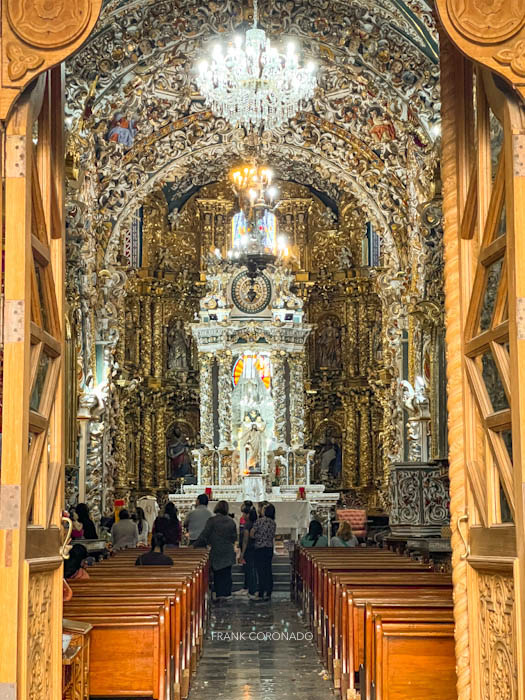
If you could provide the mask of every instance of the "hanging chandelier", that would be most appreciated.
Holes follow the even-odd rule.
[[[264,30],[257,27],[258,19],[258,0],[254,0],[254,14],[253,27],[247,31],[244,39],[237,34],[225,53],[220,45],[216,45],[210,62],[202,61],[198,68],[197,86],[212,111],[235,126],[274,129],[295,115],[304,103],[312,97],[316,86],[315,65],[312,61],[304,67],[300,67],[293,42],[289,44],[285,55],[272,46]]]

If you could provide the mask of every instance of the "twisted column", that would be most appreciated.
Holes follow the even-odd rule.
[[[151,360],[152,348],[152,313],[151,304],[149,296],[145,296],[141,301],[141,329],[142,333],[140,345],[140,351],[139,358],[143,375],[148,378],[152,373],[152,364]]]
[[[360,445],[360,485],[365,486],[370,485],[372,478],[371,434],[370,405],[369,396],[366,394],[359,396],[360,426],[360,433],[359,437]]]
[[[213,356],[207,353],[199,353],[200,379],[200,432],[202,444],[211,449],[213,448],[213,398],[212,375],[212,364]]]
[[[232,387],[231,373],[232,355],[230,350],[220,352],[217,356],[218,362],[218,410],[219,414],[220,448],[227,448],[231,447],[231,407]]]
[[[141,486],[145,489],[152,489],[154,480],[153,449],[153,415],[149,397],[147,396],[143,406],[142,421],[143,430],[142,457],[140,475]]]
[[[463,410],[462,325],[460,288],[459,231],[457,164],[456,104],[463,96],[456,93],[456,86],[464,69],[464,60],[442,30],[440,34],[441,89],[442,111],[442,152],[441,169],[443,186],[444,241],[445,315],[447,354],[447,397],[448,419],[450,501],[451,520],[452,574],[454,593],[454,606],[457,688],[458,700],[469,700],[471,695],[469,633],[469,620],[467,600],[467,561],[460,558],[464,551],[464,546],[458,530],[457,517],[466,512],[467,506],[465,475],[465,456]]]
[[[153,368],[152,373],[154,377],[161,378],[163,374],[163,349],[164,345],[163,340],[163,330],[162,305],[158,300],[152,303],[153,310],[152,317],[152,360]]]
[[[305,411],[304,388],[304,351],[290,356],[289,364],[290,368],[290,402],[291,424],[291,439],[292,447],[302,447],[304,444],[304,417]]]
[[[272,396],[274,403],[274,418],[275,416],[274,431],[278,447],[286,445],[286,408],[285,383],[285,355],[284,351],[276,351],[271,354],[272,376]]]

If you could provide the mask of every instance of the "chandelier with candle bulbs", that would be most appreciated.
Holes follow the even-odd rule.
[[[315,64],[311,61],[304,67],[300,66],[293,42],[289,44],[286,53],[280,53],[278,49],[272,46],[264,30],[257,27],[258,17],[257,0],[254,0],[254,12],[253,27],[247,31],[244,40],[240,35],[236,35],[226,51],[219,44],[215,47],[210,62],[205,60],[199,65],[197,75],[197,86],[212,111],[235,126],[273,129],[297,114],[303,104],[313,96],[316,85]]]

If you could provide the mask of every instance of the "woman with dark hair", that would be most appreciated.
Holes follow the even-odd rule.
[[[164,516],[158,516],[155,520],[152,530],[152,534],[162,534],[165,539],[166,546],[173,546],[178,547],[180,543],[182,532],[181,524],[178,518],[178,512],[174,503],[170,501],[165,505]]]
[[[70,580],[85,579],[89,579],[89,575],[82,565],[84,560],[88,557],[88,551],[82,544],[74,544],[69,553],[69,557],[64,562],[64,578]]]
[[[228,516],[229,508],[227,501],[221,500],[216,504],[213,517],[209,518],[202,532],[195,542],[193,546],[198,547],[210,546],[210,563],[213,571],[216,600],[220,602],[231,597],[232,587],[232,567],[235,562],[234,544],[237,538],[237,531],[234,521]]]
[[[86,539],[98,539],[97,531],[93,522],[90,518],[89,509],[85,503],[79,503],[75,508],[79,520],[83,526],[83,537]]]
[[[147,545],[148,543],[149,526],[147,521],[145,517],[144,510],[140,507],[136,507],[136,519],[137,527],[139,535],[138,542],[139,546],[140,544]]]
[[[241,543],[241,549],[240,562],[244,565],[245,587],[233,595],[243,595],[247,594],[250,599],[255,599],[257,590],[257,574],[255,562],[255,554],[254,539],[250,537],[250,533],[257,519],[257,514],[256,509],[252,506],[245,506],[243,511],[245,520]]]
[[[304,547],[328,547],[328,539],[323,533],[323,528],[320,522],[316,520],[312,520],[310,523],[308,533],[301,538],[300,545]]]
[[[133,548],[137,546],[139,535],[137,525],[130,517],[130,515],[127,509],[122,509],[119,513],[119,521],[114,524],[111,529],[112,542],[114,550],[129,548]]]
[[[273,582],[272,561],[274,549],[274,539],[276,530],[275,515],[275,508],[272,504],[268,504],[264,508],[262,516],[258,518],[251,529],[250,537],[254,539],[254,556],[258,579],[258,599],[263,600],[270,600],[273,589]]]
[[[173,566],[173,559],[163,553],[165,542],[163,534],[153,534],[151,541],[151,551],[141,555],[136,560],[135,565],[140,566],[145,565],[149,566],[154,565]]]

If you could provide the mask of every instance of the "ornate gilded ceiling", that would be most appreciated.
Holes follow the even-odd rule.
[[[263,158],[275,169],[278,177],[314,187],[337,202],[345,192],[350,192],[384,236],[394,258],[399,257],[388,243],[391,231],[410,229],[410,208],[430,198],[430,182],[434,174],[433,144],[439,112],[439,78],[436,31],[430,8],[423,0],[389,0],[350,2],[311,0],[298,2],[277,0],[261,2],[261,23],[272,37],[299,37],[304,56],[313,57],[319,65],[320,86],[314,99],[293,121],[274,132],[263,134],[258,145]],[[158,184],[169,181],[175,196],[224,177],[226,170],[253,151],[253,137],[214,117],[204,105],[193,84],[193,68],[209,40],[230,33],[251,15],[251,3],[234,1],[201,3],[193,0],[138,1],[108,2],[88,43],[68,64],[67,83],[71,127],[84,145],[85,157],[96,157],[97,183],[95,189],[102,217],[112,223],[115,233],[150,191]],[[112,236],[107,253],[111,256],[119,238]]]

